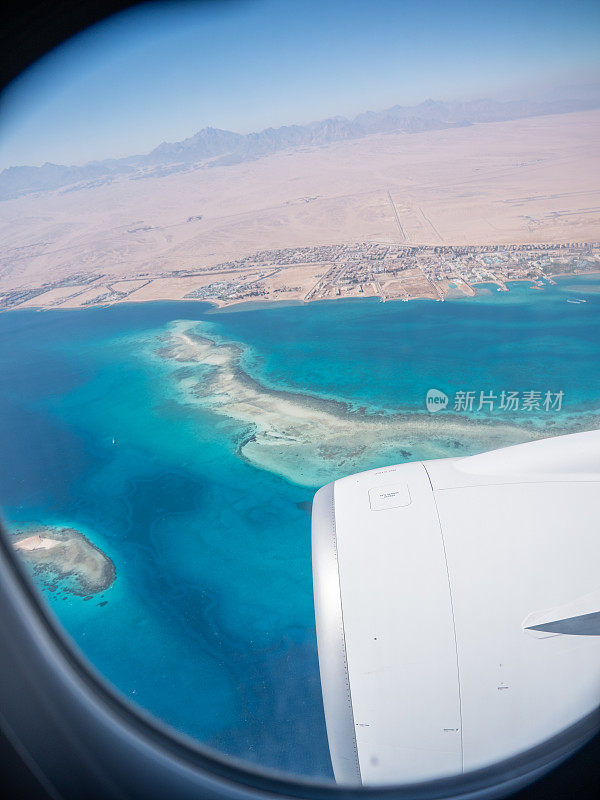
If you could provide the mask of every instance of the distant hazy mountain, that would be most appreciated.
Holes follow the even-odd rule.
[[[0,201],[31,193],[72,186],[73,190],[107,183],[119,176],[129,176],[132,180],[160,176],[193,168],[198,164],[224,165],[261,157],[282,150],[304,146],[319,146],[376,133],[397,132],[413,133],[488,122],[503,121],[535,116],[566,113],[600,107],[600,91],[595,87],[580,95],[552,97],[537,102],[526,100],[502,102],[487,99],[465,102],[437,102],[429,100],[412,107],[395,106],[383,111],[362,113],[350,120],[338,117],[307,124],[270,128],[246,135],[209,127],[180,142],[163,143],[146,155],[90,162],[81,166],[66,166],[47,163],[40,167],[10,167],[0,172]]]
[[[205,128],[191,137],[180,142],[170,143],[164,142],[146,156],[140,157],[142,165],[154,164],[163,165],[179,163],[190,164],[207,160],[226,153],[235,151],[244,146],[245,136],[233,132],[212,128]]]

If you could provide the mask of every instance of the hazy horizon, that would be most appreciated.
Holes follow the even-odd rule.
[[[239,134],[244,136],[260,133],[267,130],[298,126],[307,126],[328,120],[351,120],[358,115],[370,113],[379,114],[395,107],[414,108],[430,103],[440,104],[471,103],[490,101],[499,103],[508,102],[545,102],[546,98],[543,95],[539,97],[526,96],[516,97],[495,97],[483,96],[468,98],[438,98],[426,97],[412,104],[395,103],[384,108],[367,108],[359,110],[355,113],[346,115],[333,113],[319,119],[285,122],[280,125],[266,126],[249,131],[232,130],[209,124],[198,129],[191,131],[177,139],[156,141],[151,147],[144,150],[129,151],[116,155],[103,155],[78,162],[60,163],[56,161],[45,161],[34,164],[30,163],[16,164],[0,164],[0,172],[6,169],[23,166],[36,168],[48,165],[65,166],[83,166],[106,161],[123,159],[146,155],[164,144],[172,144],[190,139],[199,133],[210,129],[224,131]],[[600,107],[600,83],[596,84],[581,84],[575,88],[595,90],[594,94],[598,97],[594,105]],[[0,138],[0,153],[2,148]]]
[[[544,99],[553,92],[600,87],[600,60],[595,33],[600,22],[600,7],[586,0],[577,0],[567,8],[556,2],[505,3],[502,8],[483,2],[476,8],[463,0],[448,4],[430,0],[415,9],[410,3],[376,0],[370,4],[332,0],[326,3],[264,0],[233,1],[221,3],[150,3],[115,16],[79,35],[41,59],[13,83],[2,96],[3,123],[0,133],[0,169],[12,166],[37,166],[46,163],[74,165],[147,153],[163,142],[182,141],[208,126],[244,134],[261,130],[387,109],[395,105],[414,106],[430,98],[440,102],[467,102],[478,99]]]

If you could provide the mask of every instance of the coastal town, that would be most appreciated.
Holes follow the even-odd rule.
[[[228,261],[209,267],[189,267],[157,274],[141,273],[117,280],[101,273],[79,274],[35,287],[6,291],[0,295],[0,309],[103,306],[116,303],[166,299],[207,301],[221,307],[247,302],[308,302],[329,299],[359,297],[378,297],[382,301],[427,298],[442,301],[456,297],[475,295],[478,284],[492,284],[500,291],[508,291],[510,281],[530,281],[532,288],[542,288],[545,283],[553,283],[557,275],[600,272],[600,242],[575,242],[560,244],[503,244],[488,246],[418,245],[361,242],[260,251],[238,260]]]
[[[600,270],[600,243],[577,243],[564,244],[472,246],[416,246],[371,243],[295,248],[257,253],[244,259],[218,265],[222,269],[260,271],[259,277],[249,281],[219,281],[192,292],[188,296],[225,302],[252,299],[272,299],[272,295],[290,293],[300,289],[288,284],[272,289],[269,280],[289,269],[313,266],[318,269],[315,282],[302,298],[304,302],[338,297],[377,296],[383,301],[395,299],[405,300],[427,297],[438,300],[459,294],[475,295],[475,284],[494,283],[500,291],[508,291],[507,282],[528,279],[537,287],[543,280],[552,283],[556,274],[574,274]]]

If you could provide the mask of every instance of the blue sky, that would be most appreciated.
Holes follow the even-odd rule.
[[[40,60],[4,92],[0,128],[0,168],[17,164],[82,163],[92,159],[146,152],[161,142],[184,138],[209,125],[245,132],[288,123],[301,123],[337,114],[347,116],[369,109],[378,110],[397,103],[412,104],[427,99],[467,99],[484,96],[501,97],[541,94],[555,84],[593,83],[600,80],[600,4],[595,0],[529,0],[493,2],[482,0],[256,0],[214,0],[210,2],[149,3],[115,17],[78,36]]]

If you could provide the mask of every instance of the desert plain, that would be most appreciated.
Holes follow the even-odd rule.
[[[99,185],[78,184],[0,202],[0,306],[68,307],[164,299],[207,299],[221,306],[248,299],[302,301],[327,297],[387,294],[378,273],[383,273],[393,297],[429,296],[441,300],[449,286],[464,290],[460,269],[444,268],[458,259],[461,268],[479,252],[530,252],[534,267],[546,247],[546,263],[553,263],[559,247],[571,246],[573,257],[563,270],[569,272],[581,252],[597,260],[600,235],[600,109],[416,133],[386,133],[320,146],[303,146],[232,165],[204,163],[165,176],[122,176]],[[433,277],[418,259],[424,254],[426,263],[439,261],[441,272]],[[473,280],[485,279],[486,262],[479,259]]]

